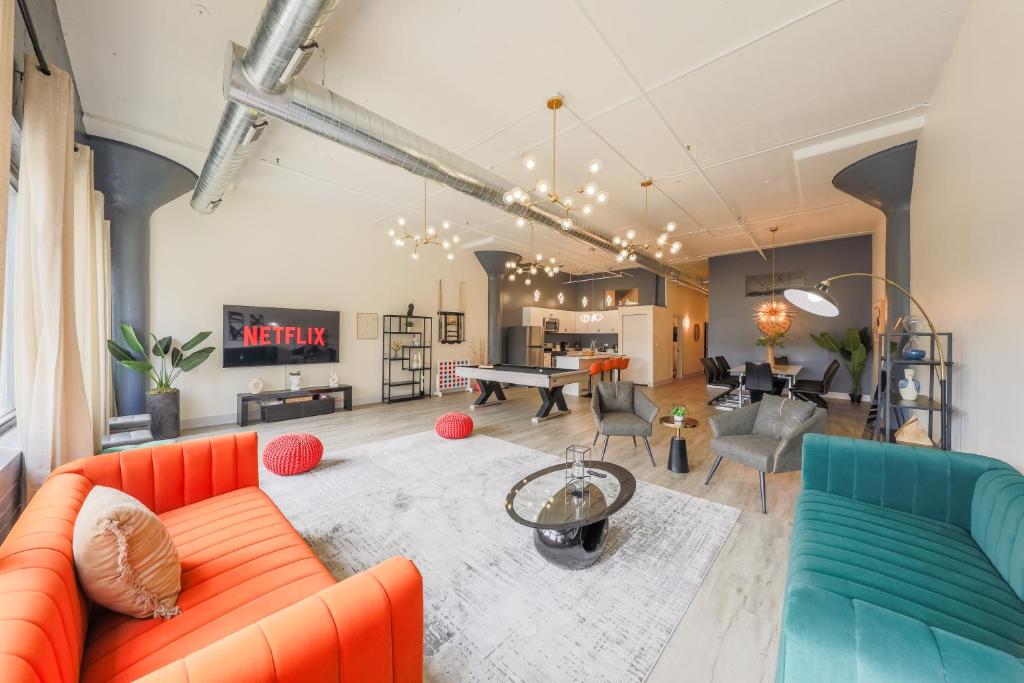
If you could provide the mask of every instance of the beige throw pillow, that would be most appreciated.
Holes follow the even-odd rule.
[[[157,516],[138,500],[118,490],[102,486],[95,486],[84,501],[75,523],[73,535],[73,553],[80,584],[86,595],[94,602],[114,611],[138,618],[160,617],[168,618],[180,613],[176,603],[180,589],[181,570],[179,557],[168,532]]]

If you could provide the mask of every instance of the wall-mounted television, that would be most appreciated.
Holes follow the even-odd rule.
[[[338,362],[339,356],[340,312],[316,310],[233,305],[223,305],[223,367],[265,366],[272,365],[294,365]]]

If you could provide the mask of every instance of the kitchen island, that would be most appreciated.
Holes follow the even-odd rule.
[[[590,367],[594,362],[604,361],[621,356],[623,354],[611,352],[596,352],[592,354],[585,352],[569,352],[577,355],[567,355],[555,357],[555,367],[560,368],[587,371],[589,376]],[[589,381],[581,384],[571,384],[564,386],[563,394],[577,396],[589,393]]]

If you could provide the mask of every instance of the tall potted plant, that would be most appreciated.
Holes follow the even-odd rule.
[[[151,417],[151,430],[155,439],[176,438],[180,433],[180,394],[173,384],[182,373],[191,371],[203,363],[215,349],[211,347],[205,347],[189,353],[211,335],[210,331],[201,332],[179,347],[175,346],[170,336],[159,338],[153,335],[152,355],[160,359],[158,368],[153,364],[131,325],[123,323],[119,326],[126,347],[107,339],[107,347],[113,358],[123,366],[144,374],[149,378],[153,385],[146,393],[146,408]]]
[[[850,399],[852,403],[861,403],[861,381],[867,357],[871,350],[872,340],[867,327],[859,329],[851,327],[846,330],[841,340],[835,338],[827,332],[823,332],[819,335],[810,334],[812,340],[820,346],[836,354],[851,375],[851,386]]]

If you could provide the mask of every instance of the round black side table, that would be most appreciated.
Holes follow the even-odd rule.
[[[659,423],[664,426],[674,428],[676,432],[671,441],[667,469],[674,473],[689,473],[686,441],[682,434],[682,429],[689,429],[697,427],[699,423],[696,419],[687,417],[680,421],[676,421],[672,415],[660,417]]]

